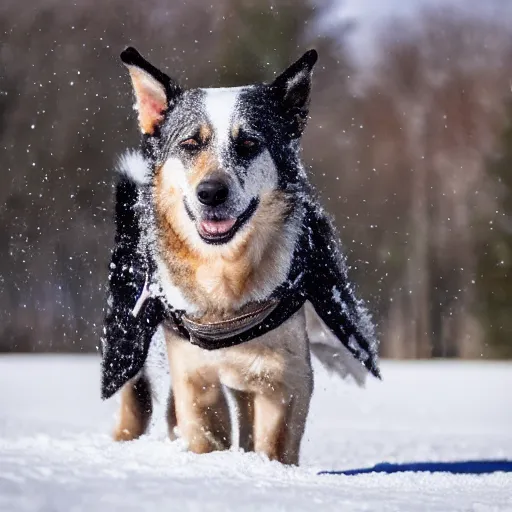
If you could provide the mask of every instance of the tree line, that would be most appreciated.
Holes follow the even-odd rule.
[[[459,9],[425,10],[417,20],[390,20],[376,36],[376,52],[366,64],[354,60],[348,41],[353,26],[345,20],[331,21],[332,3],[282,0],[225,0],[207,5],[199,0],[182,2],[121,0],[32,1],[23,10],[15,0],[4,0],[0,6],[0,153],[5,184],[0,189],[0,351],[91,351],[97,346],[100,332],[108,261],[113,238],[112,210],[115,157],[139,143],[127,75],[118,58],[121,48],[132,44],[186,87],[239,85],[256,81],[268,81],[311,46],[317,48],[321,58],[315,75],[310,121],[304,140],[304,160],[318,191],[335,220],[352,267],[351,274],[374,313],[381,333],[382,355],[390,357],[512,357],[510,309],[512,294],[509,272],[512,265],[511,207],[512,117],[509,64],[512,56],[512,42],[507,21]]]

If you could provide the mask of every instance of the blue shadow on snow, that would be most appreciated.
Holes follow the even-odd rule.
[[[345,475],[349,476],[373,473],[382,473],[389,474],[407,472],[421,472],[459,474],[468,474],[477,475],[488,474],[496,472],[512,472],[512,460],[467,460],[469,461],[446,462],[424,462],[402,463],[380,463],[372,467],[337,471],[322,471],[317,474],[322,475]]]

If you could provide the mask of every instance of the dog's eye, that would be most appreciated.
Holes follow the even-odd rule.
[[[187,151],[195,151],[199,149],[200,145],[199,141],[194,138],[189,138],[179,143],[179,146],[183,149]]]
[[[256,154],[260,148],[261,144],[258,140],[251,138],[242,138],[237,141],[237,148],[239,153],[243,156],[250,156]]]

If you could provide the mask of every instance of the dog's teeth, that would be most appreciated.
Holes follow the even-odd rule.
[[[201,221],[201,229],[206,233],[211,235],[215,235],[227,233],[234,225],[236,221],[235,219],[227,219],[229,220],[215,221]]]

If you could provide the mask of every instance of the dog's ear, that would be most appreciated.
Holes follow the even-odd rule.
[[[165,112],[172,104],[182,91],[178,84],[143,58],[135,48],[128,47],[121,54],[121,60],[128,68],[130,75],[136,100],[135,107],[138,113],[139,125],[142,133],[150,135],[154,133],[155,128],[162,122]]]
[[[307,119],[311,89],[312,73],[313,68],[318,58],[317,51],[313,49],[308,51],[299,59],[275,79],[269,86],[287,111],[295,117],[298,122],[299,134],[304,129]]]

